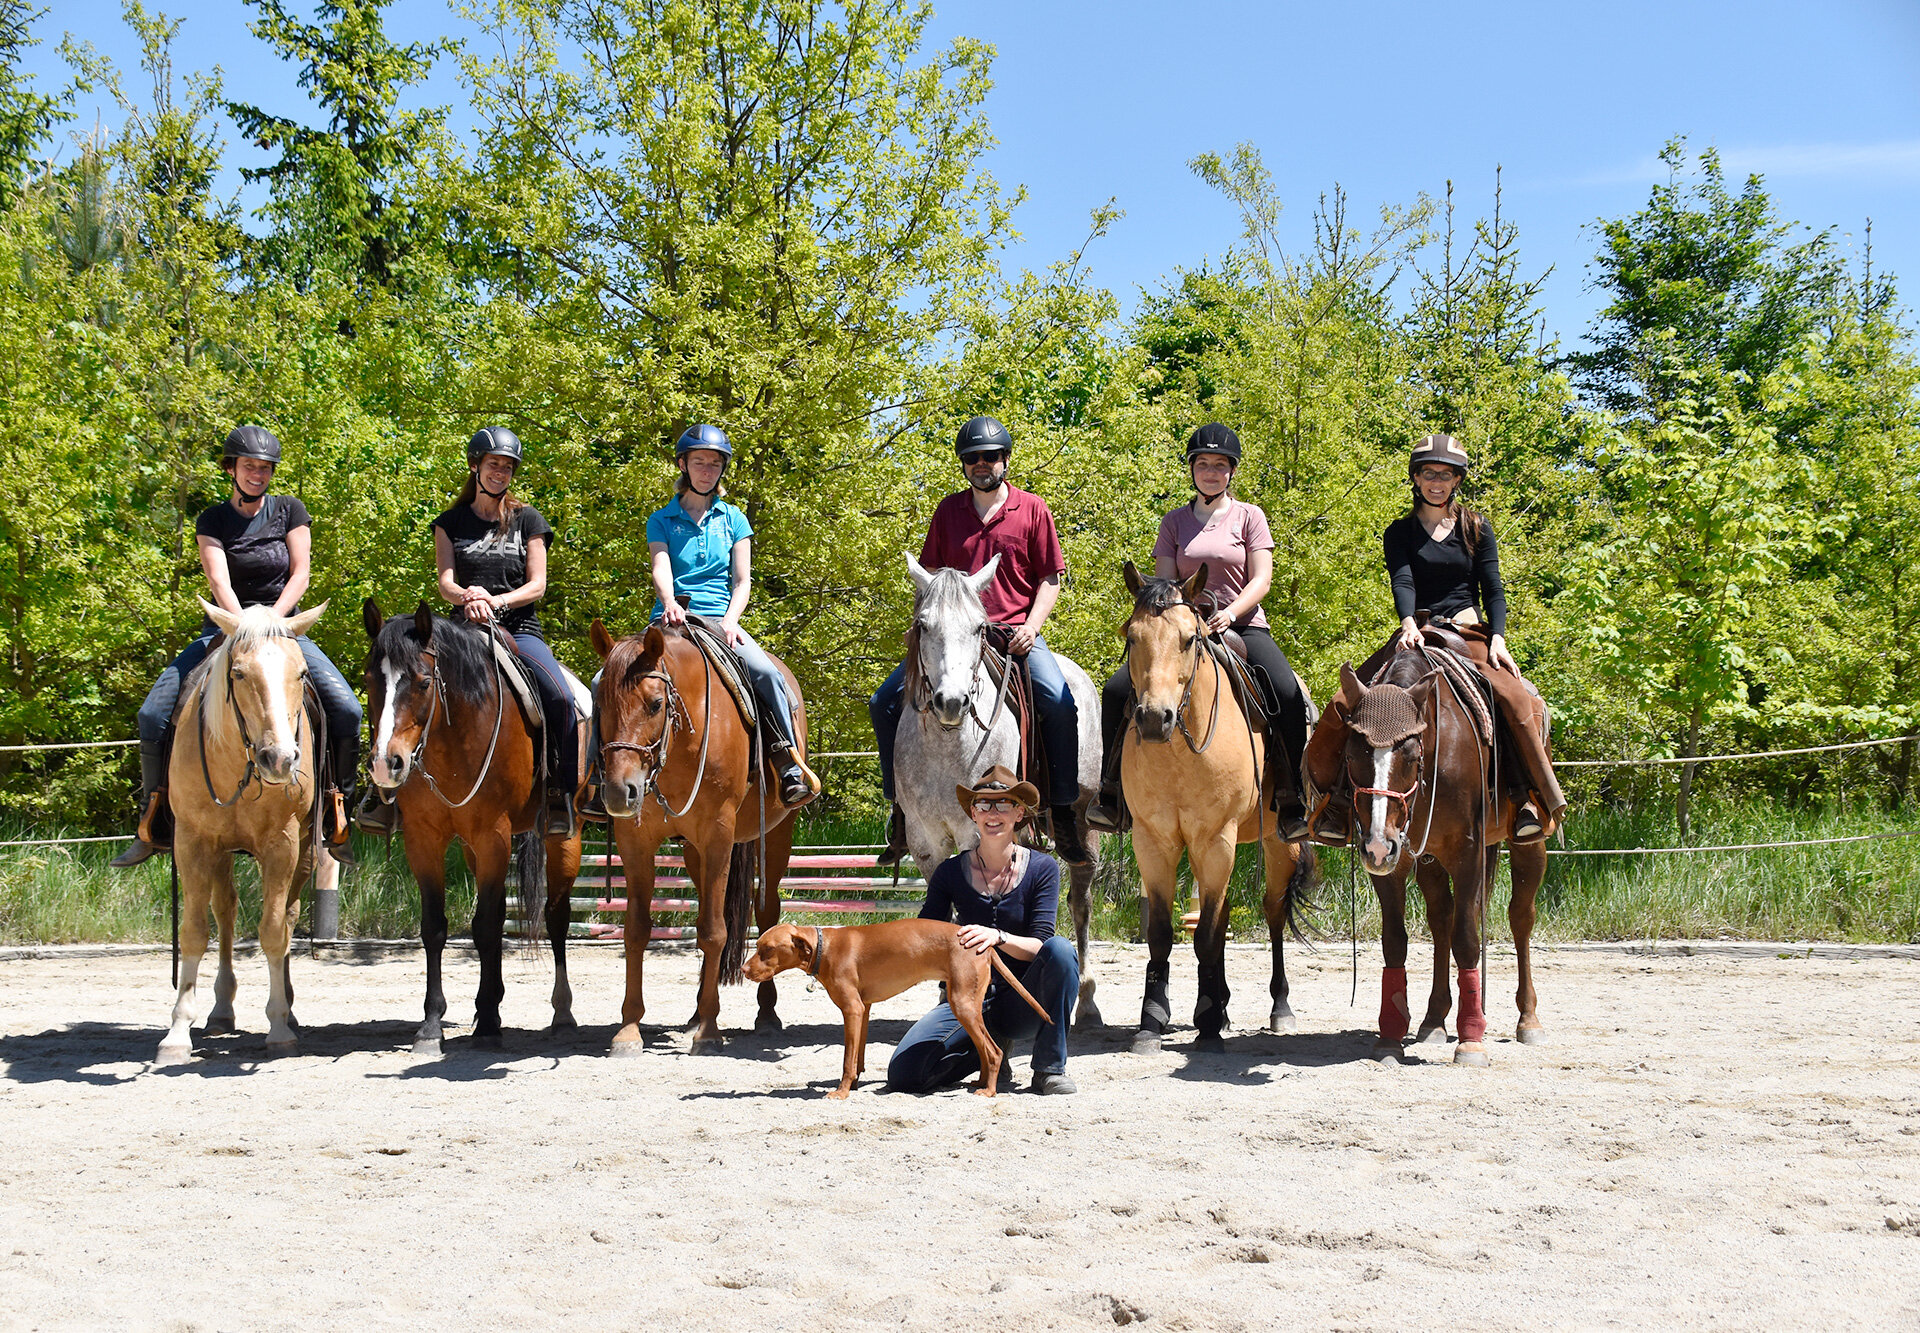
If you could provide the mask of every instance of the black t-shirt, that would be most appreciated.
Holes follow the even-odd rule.
[[[196,536],[211,538],[224,550],[232,589],[241,607],[274,604],[285,590],[290,571],[290,553],[286,541],[289,531],[311,524],[311,516],[299,499],[290,496],[267,495],[257,513],[250,518],[234,508],[230,498],[203,511],[196,522]]]
[[[478,586],[497,596],[515,591],[527,583],[527,547],[533,540],[545,539],[550,551],[554,536],[544,517],[530,505],[523,505],[515,512],[503,537],[498,522],[481,518],[469,504],[458,504],[435,518],[433,526],[446,533],[453,548],[454,579],[463,587]],[[499,616],[499,624],[510,633],[544,637],[534,604],[510,609]]]
[[[1384,559],[1389,572],[1397,616],[1404,619],[1419,610],[1450,617],[1471,606],[1479,610],[1491,632],[1504,635],[1507,609],[1499,567],[1497,544],[1491,525],[1482,522],[1475,550],[1469,554],[1462,530],[1464,519],[1458,520],[1444,541],[1434,541],[1420,522],[1408,514],[1392,523],[1383,534]]]

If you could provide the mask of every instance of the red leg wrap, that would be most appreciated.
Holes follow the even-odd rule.
[[[1379,1018],[1379,1032],[1383,1041],[1401,1041],[1407,1036],[1410,1024],[1410,1012],[1407,995],[1407,970],[1403,968],[1382,968],[1382,997]]]
[[[1484,1039],[1486,1028],[1480,968],[1460,968],[1458,972],[1459,1002],[1457,1025],[1458,1038],[1462,1042],[1480,1042]]]

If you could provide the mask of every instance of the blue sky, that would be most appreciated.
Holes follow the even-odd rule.
[[[1178,266],[1194,266],[1234,244],[1239,226],[1232,208],[1191,174],[1190,157],[1248,140],[1260,148],[1286,202],[1285,229],[1304,240],[1317,196],[1338,181],[1348,190],[1355,218],[1443,189],[1451,177],[1463,220],[1490,207],[1495,165],[1504,168],[1506,214],[1520,224],[1522,257],[1533,270],[1555,269],[1544,291],[1549,329],[1577,340],[1597,303],[1585,286],[1594,219],[1631,212],[1663,174],[1655,155],[1671,135],[1719,148],[1732,173],[1762,171],[1784,217],[1837,230],[1856,254],[1865,218],[1873,218],[1875,267],[1904,275],[1908,306],[1920,281],[1920,5],[1896,0],[1829,0],[1825,3],[1404,4],[1042,3],[1031,0],[952,0],[939,6],[930,39],[969,34],[998,48],[989,115],[1000,143],[988,166],[1003,185],[1027,187],[1011,262],[1039,268],[1064,255],[1085,236],[1089,211],[1113,196],[1127,216],[1088,253],[1093,274],[1129,307]],[[244,28],[250,12],[239,0],[175,0],[169,11],[187,18],[175,56],[180,70],[222,65],[231,97],[297,115],[302,108],[291,70],[271,62]],[[58,0],[38,29],[49,40],[35,64],[53,76],[58,31],[72,30],[131,68],[134,52],[114,0]],[[389,29],[406,41],[471,30],[439,0],[397,0]],[[457,78],[444,69],[423,100],[463,104]]]

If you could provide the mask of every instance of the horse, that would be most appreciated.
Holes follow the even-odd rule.
[[[472,1043],[487,1050],[501,1048],[502,957],[508,869],[517,858],[521,917],[530,938],[542,908],[555,965],[551,1031],[575,1028],[565,954],[573,883],[580,866],[581,836],[544,836],[545,792],[539,777],[534,734],[496,659],[492,633],[436,614],[423,599],[411,617],[386,618],[371,597],[363,605],[363,622],[371,645],[364,675],[374,728],[368,768],[373,782],[397,801],[406,857],[421,894],[421,930],[427,964],[424,1018],[412,1041],[416,1055],[440,1055],[447,1004],[442,987],[442,955],[447,936],[445,861],[447,847],[457,838],[476,882],[477,900],[471,934],[482,965]]]
[[[1136,706],[1122,741],[1120,775],[1133,821],[1133,846],[1143,888],[1143,931],[1150,950],[1141,1020],[1134,1041],[1135,1052],[1159,1050],[1170,1016],[1168,986],[1176,873],[1184,850],[1192,872],[1200,913],[1194,941],[1200,976],[1194,1016],[1200,1050],[1222,1050],[1230,990],[1225,977],[1226,895],[1239,844],[1259,842],[1264,852],[1265,886],[1263,909],[1272,942],[1270,1032],[1296,1032],[1284,962],[1284,938],[1289,929],[1299,938],[1297,918],[1318,865],[1311,844],[1284,842],[1264,800],[1265,735],[1252,726],[1206,642],[1206,618],[1193,603],[1205,589],[1208,571],[1203,564],[1190,579],[1146,578],[1128,561],[1123,572],[1136,604],[1123,629]]]
[[[908,848],[924,879],[947,857],[972,849],[979,839],[976,827],[954,799],[955,786],[972,784],[994,763],[1021,771],[1021,723],[1006,699],[1011,662],[1002,662],[997,676],[988,659],[988,623],[980,596],[998,571],[998,553],[973,575],[949,568],[928,572],[909,554],[906,562],[916,590],[906,710],[895,743],[895,792],[905,818]],[[1099,787],[1100,748],[1098,695],[1087,673],[1064,655],[1054,653],[1078,709],[1078,798],[1074,808],[1083,844],[1093,846],[1084,811]],[[1102,1022],[1094,997],[1096,982],[1088,965],[1090,896],[1095,866],[1070,864],[1070,903],[1081,972],[1075,1027],[1089,1030]]]
[[[604,664],[595,704],[601,730],[601,791],[627,878],[625,997],[611,1055],[638,1056],[644,1048],[643,964],[651,934],[656,855],[669,837],[682,839],[687,874],[698,897],[697,938],[703,957],[696,1009],[690,1023],[693,1054],[716,1054],[724,1043],[718,1026],[719,985],[743,982],[749,908],[762,932],[778,922],[780,911],[779,885],[789,866],[794,828],[762,752],[726,685],[687,630],[653,622],[643,634],[618,640],[596,618],[590,640]],[[760,983],[755,1032],[779,1031],[774,982]],[[774,659],[796,704],[794,731],[797,750],[804,753],[807,723],[799,684],[783,661]]]
[[[1343,760],[1354,789],[1354,840],[1382,907],[1384,964],[1376,1059],[1397,1063],[1410,1022],[1405,965],[1408,949],[1405,909],[1406,879],[1411,869],[1423,894],[1434,947],[1434,979],[1417,1040],[1444,1043],[1451,1000],[1446,967],[1449,946],[1459,973],[1456,1064],[1488,1066],[1481,978],[1482,917],[1502,842],[1509,842],[1517,806],[1496,775],[1497,753],[1490,731],[1492,716],[1469,704],[1466,691],[1477,687],[1464,674],[1447,671],[1423,648],[1395,652],[1379,682],[1369,687],[1343,664],[1341,693],[1332,706],[1347,710],[1349,728]],[[1512,888],[1508,914],[1518,965],[1516,1040],[1529,1045],[1545,1040],[1531,970],[1530,941],[1547,853],[1543,841],[1508,846]]]
[[[167,778],[175,823],[173,853],[181,888],[180,968],[170,1028],[157,1049],[156,1065],[185,1064],[191,1056],[198,970],[207,945],[209,904],[219,924],[220,960],[207,1032],[234,1031],[236,980],[231,959],[238,901],[232,878],[233,852],[246,851],[259,865],[262,902],[259,937],[269,976],[267,1048],[270,1054],[291,1054],[299,1041],[288,962],[292,928],[299,914],[300,882],[314,867],[321,756],[305,702],[305,665],[296,640],[320,618],[327,604],[286,619],[259,605],[235,613],[202,601],[204,612],[225,637],[184,683]]]

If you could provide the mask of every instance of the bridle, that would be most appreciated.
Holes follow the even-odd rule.
[[[977,636],[975,661],[968,673],[969,691],[967,697],[968,711],[983,734],[966,766],[966,772],[974,770],[1004,710],[1016,668],[1011,654],[1006,655],[1001,664],[1000,680],[992,713],[986,718],[980,718],[977,706],[977,688],[980,672],[987,665],[990,626],[983,620]],[[915,688],[907,692],[914,710],[922,715],[932,712],[932,687],[919,646],[921,639],[916,629],[913,669],[916,673]]]
[[[238,801],[247,788],[257,779],[263,787],[269,782],[258,770],[256,743],[250,732],[244,712],[240,709],[234,689],[231,665],[233,644],[230,639],[217,652],[202,683],[197,711],[197,733],[200,764],[207,793],[217,808],[228,808]],[[246,760],[242,775],[230,796],[222,801],[213,787],[207,756],[206,720],[212,675],[217,668],[224,675],[226,700],[240,732]],[[301,684],[301,700],[314,691],[304,659],[298,677]],[[298,732],[298,718],[293,729]]]
[[[1402,806],[1406,828],[1410,833],[1414,806],[1425,786],[1427,814],[1419,847],[1410,852],[1416,859],[1425,854],[1430,838],[1437,796],[1427,779],[1426,751],[1423,745],[1417,755],[1412,783],[1404,791],[1382,788],[1355,786],[1352,794],[1357,830],[1370,828],[1361,802],[1363,797],[1385,797],[1389,802],[1398,801]],[[1435,747],[1439,745],[1438,706],[1438,689],[1431,692],[1429,704]]]
[[[421,655],[430,662],[432,685],[428,714],[418,739],[409,756],[409,770],[423,779],[428,788],[448,809],[459,809],[471,802],[486,783],[496,751],[506,710],[505,687],[499,664],[495,661],[494,684],[495,719],[489,745],[480,771],[467,795],[456,803],[447,797],[425,764],[424,757],[436,716],[445,713],[451,725],[451,711],[445,700],[445,688],[435,649],[430,647],[421,650]]]
[[[697,799],[703,782],[712,730],[713,692],[712,667],[704,652],[698,652],[705,671],[705,724],[702,729],[697,765],[691,792],[679,811],[672,810],[659,785],[669,743],[676,727],[689,733],[693,730],[690,714],[670,674],[657,668],[639,676],[639,682],[656,679],[662,683],[666,698],[665,714],[659,736],[653,741],[645,744],[621,740],[603,741],[599,751],[603,775],[608,752],[629,751],[637,754],[643,767],[643,782],[669,819],[678,819],[687,813]],[[610,682],[603,680],[603,688]]]
[[[1194,614],[1196,621],[1192,659],[1175,716],[1177,728],[1193,754],[1204,754],[1211,747],[1217,729],[1222,682],[1219,660],[1206,650],[1207,626],[1197,606],[1183,599],[1150,613],[1156,616],[1175,606],[1184,607]],[[1215,687],[1204,739],[1196,743],[1186,720],[1191,710],[1194,682],[1200,666],[1203,652],[1213,668]],[[1128,652],[1130,673],[1132,643],[1129,639]]]

